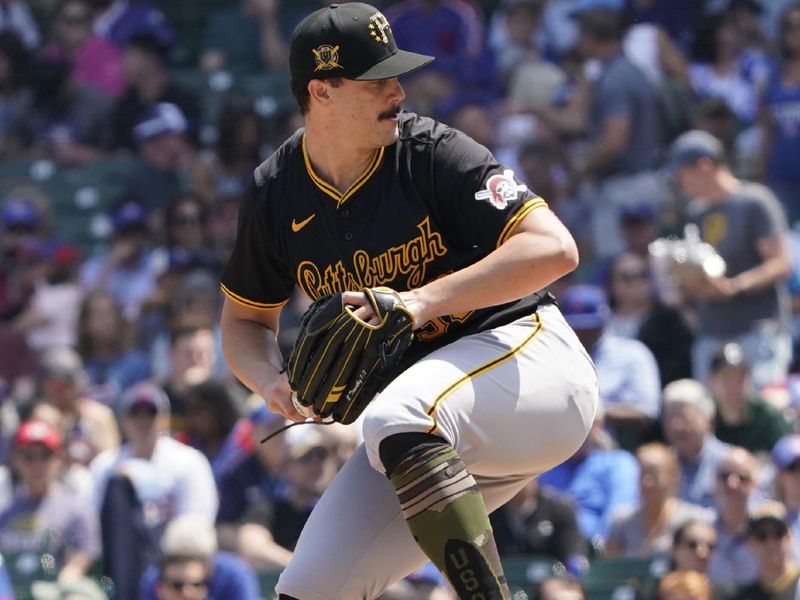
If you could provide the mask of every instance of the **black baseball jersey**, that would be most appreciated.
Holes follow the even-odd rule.
[[[384,285],[404,292],[465,267],[485,257],[508,238],[525,215],[547,205],[493,157],[487,149],[459,131],[428,118],[405,112],[400,118],[398,141],[378,151],[362,175],[343,194],[315,173],[305,147],[303,129],[298,131],[258,168],[241,207],[236,245],[222,278],[222,290],[233,301],[253,308],[278,308],[289,300],[295,283],[313,299],[332,293]],[[536,305],[553,300],[545,290],[509,304],[437,318],[421,327],[409,355],[413,357],[467,334],[504,324],[535,310]]]

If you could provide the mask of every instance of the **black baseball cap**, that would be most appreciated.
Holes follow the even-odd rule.
[[[376,8],[360,2],[334,4],[311,13],[298,24],[292,35],[290,53],[290,71],[293,79],[304,80],[340,77],[358,80],[378,80],[392,78],[411,72],[433,61],[433,57],[398,49],[390,26],[385,16]]]

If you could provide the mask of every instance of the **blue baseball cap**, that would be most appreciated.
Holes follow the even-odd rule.
[[[781,470],[785,469],[800,458],[800,434],[790,434],[781,438],[775,445],[772,450],[771,455],[772,462]]]
[[[412,573],[405,577],[406,580],[412,583],[418,583],[438,586],[446,584],[445,578],[438,569],[432,562],[429,562],[424,565]]]
[[[260,425],[268,425],[284,418],[282,416],[269,410],[262,400],[262,403],[252,410],[249,414],[249,418],[252,423]]]
[[[586,11],[598,9],[602,9],[620,12],[625,8],[625,0],[576,0],[568,13],[572,16],[577,16]]]
[[[39,225],[40,219],[40,215],[39,210],[35,203],[26,198],[18,197],[13,197],[5,202],[0,212],[0,219],[5,227],[24,226],[35,227]]]
[[[623,205],[619,210],[619,218],[621,222],[649,222],[656,220],[656,211],[652,204],[645,202],[631,202]]]
[[[128,201],[117,207],[112,216],[112,221],[115,231],[119,231],[135,229],[145,229],[147,226],[147,217],[146,212],[141,204],[135,201]]]
[[[146,405],[151,406],[156,409],[157,413],[166,414],[170,412],[170,402],[168,397],[164,391],[159,387],[149,382],[141,382],[126,389],[122,395],[121,404],[122,409],[125,414],[129,413],[135,406]]]
[[[576,330],[599,329],[605,326],[611,313],[603,288],[594,285],[578,284],[568,288],[558,300],[558,304],[568,324]]]
[[[163,102],[155,105],[135,127],[133,131],[135,139],[139,142],[146,141],[168,133],[185,133],[188,129],[188,122],[183,112],[177,105],[170,103]]]
[[[703,158],[709,158],[718,163],[724,162],[725,152],[722,144],[714,135],[702,130],[691,130],[679,136],[671,145],[669,149],[667,161],[664,169],[667,174],[674,177],[680,167],[691,165]]]

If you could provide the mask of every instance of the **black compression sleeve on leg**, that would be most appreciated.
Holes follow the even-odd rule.
[[[391,477],[398,465],[406,458],[409,451],[425,444],[439,444],[446,443],[442,437],[420,432],[408,432],[392,435],[382,441],[379,447],[379,455],[386,472],[387,477]]]
[[[404,433],[390,436],[382,442],[379,451],[388,475],[398,495],[402,510],[412,534],[422,550],[447,577],[461,599],[503,600],[509,596],[483,498],[474,479],[453,447],[442,438],[425,434]]]

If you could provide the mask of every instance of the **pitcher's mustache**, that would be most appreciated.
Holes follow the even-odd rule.
[[[396,107],[379,114],[379,119],[389,119],[394,117],[403,111],[401,105]]]

